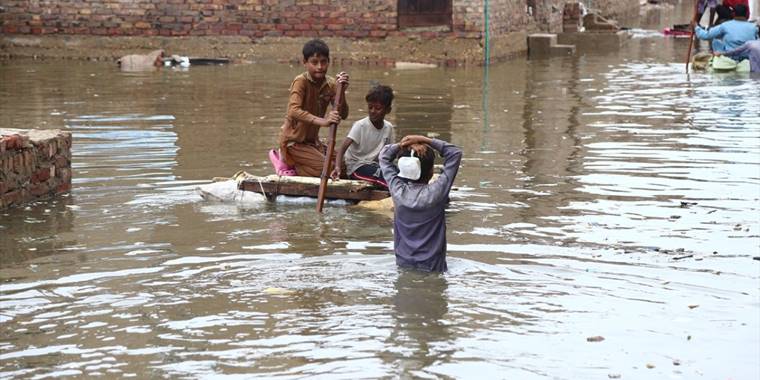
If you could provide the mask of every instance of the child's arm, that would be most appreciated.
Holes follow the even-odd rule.
[[[338,109],[341,119],[347,119],[349,112],[349,108],[345,96],[343,96],[341,100],[341,104],[338,105]],[[336,82],[343,84],[343,90],[345,91],[349,86],[349,75],[345,72],[340,72],[336,78]]]
[[[400,149],[399,143],[386,145],[379,154],[379,162],[383,176],[389,188],[393,188],[393,183],[397,181],[399,170],[397,166],[393,162],[397,155]]]
[[[444,160],[443,168],[439,180],[444,179],[445,181],[445,190],[443,194],[448,195],[458,171],[462,156],[462,150],[455,145],[438,139],[431,139],[430,145],[435,149],[439,151]]]
[[[723,24],[719,25],[720,26],[710,28],[706,30],[700,26],[695,27],[696,34],[699,39],[704,40],[712,39],[720,37],[725,33],[723,26]]]
[[[331,179],[339,179],[343,173],[342,172],[343,160],[345,152],[348,148],[354,141],[350,137],[346,137],[343,142],[336,155],[335,160],[335,164],[331,174]]]

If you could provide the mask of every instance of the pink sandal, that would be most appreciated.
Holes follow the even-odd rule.
[[[271,149],[268,155],[271,162],[274,168],[276,173],[281,176],[296,176],[297,174],[295,168],[288,165],[283,161],[280,158],[278,151],[275,149]]]

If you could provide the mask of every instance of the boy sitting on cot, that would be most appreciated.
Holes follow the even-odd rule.
[[[448,201],[448,197],[460,164],[462,152],[458,147],[447,142],[422,136],[410,135],[403,138],[400,143],[385,146],[380,153],[380,165],[394,202],[394,248],[397,266],[431,272],[443,272],[447,270],[446,257],[446,232],[445,211]],[[428,183],[432,177],[435,154],[434,150],[439,152],[444,159],[443,168],[439,176],[435,181]],[[398,165],[393,163],[398,155]]]
[[[338,152],[335,159],[335,165],[330,177],[334,179],[342,177],[344,156],[345,156],[346,170],[350,179],[364,180],[383,188],[388,188],[377,161],[380,150],[386,145],[395,141],[393,125],[383,118],[391,111],[391,107],[394,96],[391,87],[378,85],[370,89],[365,98],[367,104],[369,116],[354,123]]]
[[[326,147],[319,138],[320,127],[328,127],[333,123],[337,124],[348,116],[348,105],[343,97],[337,111],[326,112],[329,105],[333,102],[336,95],[336,83],[341,82],[345,90],[349,84],[349,76],[344,72],[338,73],[337,80],[327,75],[330,62],[330,52],[328,47],[322,40],[314,39],[303,45],[303,63],[306,71],[295,78],[291,85],[286,117],[279,136],[279,155],[274,151],[270,151],[270,157],[278,174],[317,177],[321,175],[326,153]]]

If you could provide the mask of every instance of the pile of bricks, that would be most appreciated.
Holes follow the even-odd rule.
[[[70,133],[57,130],[34,130],[0,129],[0,210],[32,201],[48,198],[54,195],[71,191],[71,148],[72,138]]]

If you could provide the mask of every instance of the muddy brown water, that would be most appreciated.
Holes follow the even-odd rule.
[[[449,274],[427,275],[396,270],[392,249],[392,219],[386,214],[330,204],[317,216],[313,203],[216,204],[201,200],[194,187],[241,169],[254,173],[272,172],[265,153],[274,143],[282,119],[289,82],[302,68],[283,65],[196,67],[152,73],[120,73],[110,64],[16,61],[0,62],[0,125],[21,128],[60,128],[73,132],[74,182],[70,196],[0,212],[0,377],[37,378],[65,376],[216,378],[598,378],[751,379],[760,376],[759,250],[760,146],[760,79],[744,75],[685,75],[681,61],[687,41],[659,37],[660,23],[641,30],[619,51],[537,61],[516,60],[483,68],[406,71],[349,67],[352,82],[348,97],[352,122],[366,114],[363,95],[373,79],[392,86],[398,94],[390,118],[400,135],[431,132],[462,147],[465,153],[448,214]]]

